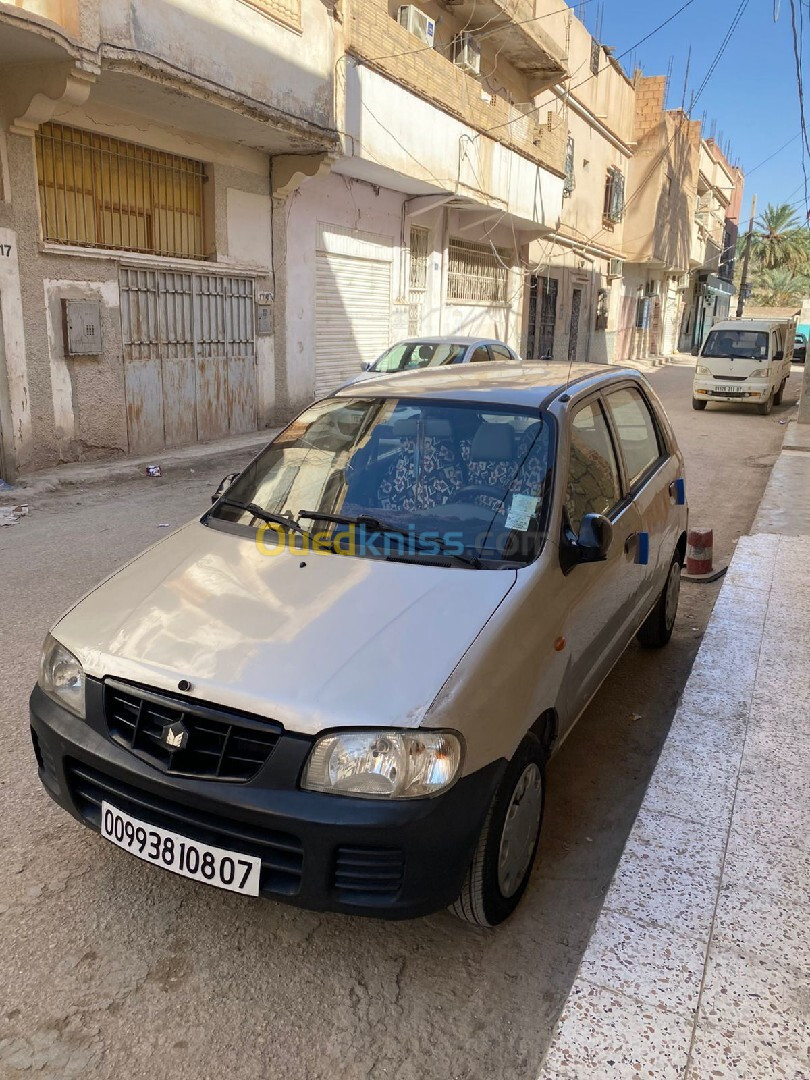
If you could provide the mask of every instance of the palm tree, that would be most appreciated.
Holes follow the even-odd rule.
[[[764,270],[755,282],[753,295],[755,302],[765,307],[788,307],[799,302],[810,294],[810,279],[804,276],[799,275],[784,266],[776,269]]]
[[[764,212],[756,219],[751,248],[751,258],[760,271],[773,270],[784,267],[794,270],[805,269],[810,262],[810,232],[803,227],[799,215],[787,204],[775,205],[769,204]],[[740,256],[744,251],[746,237],[742,236],[739,241]]]

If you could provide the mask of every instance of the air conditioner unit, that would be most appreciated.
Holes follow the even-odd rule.
[[[403,5],[398,8],[398,23],[422,41],[432,49],[434,46],[436,21],[414,5]]]
[[[480,74],[480,48],[473,35],[467,32],[462,32],[453,40],[453,57],[454,63],[469,74],[476,75]]]
[[[613,278],[621,278],[623,275],[623,260],[616,258],[611,258],[609,261],[608,277]]]

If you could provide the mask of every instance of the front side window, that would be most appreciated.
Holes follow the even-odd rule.
[[[463,345],[435,342],[411,343],[406,342],[397,344],[387,351],[376,361],[371,370],[381,373],[391,373],[422,368],[448,365],[460,362],[466,350]]]
[[[621,491],[618,471],[608,426],[601,408],[596,401],[585,405],[573,416],[571,432],[571,448],[568,483],[566,493],[566,509],[570,525],[574,533],[578,533],[583,517],[589,513],[608,514],[621,498]]]
[[[448,557],[452,563],[493,567],[528,563],[539,553],[546,530],[554,448],[553,419],[536,411],[455,403],[392,399],[332,398],[313,405],[274,440],[231,487],[204,520],[210,525],[262,533],[257,538],[272,552],[283,543],[333,554],[405,559],[411,562]]]
[[[727,330],[711,330],[701,353],[704,357],[740,359],[766,359],[768,350],[768,332],[731,329]]]
[[[37,130],[36,149],[42,235],[45,240],[72,245],[100,247],[164,256],[201,258],[205,255],[204,188],[206,175],[204,163],[119,139],[55,123],[45,123]]]
[[[650,466],[660,458],[661,452],[657,431],[648,406],[639,392],[634,388],[624,388],[610,393],[607,398],[607,404],[616,430],[620,448],[626,466],[628,483],[632,486],[638,482]]]

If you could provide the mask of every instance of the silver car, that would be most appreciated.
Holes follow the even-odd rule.
[[[448,905],[477,926],[497,925],[513,912],[529,882],[541,827],[548,762],[634,634],[647,646],[664,646],[675,624],[687,526],[682,457],[661,405],[643,376],[632,370],[490,366],[475,373],[452,368],[388,377],[344,389],[310,406],[269,444],[206,512],[134,560],[72,608],[48,635],[30,707],[34,751],[41,781],[60,806],[124,851],[154,866],[211,886],[322,910],[396,918],[420,916]]]
[[[409,338],[393,345],[374,361],[361,363],[362,373],[351,380],[346,385],[383,374],[392,374],[432,367],[440,367],[458,364],[500,362],[520,364],[522,359],[505,342],[484,337],[437,336]]]

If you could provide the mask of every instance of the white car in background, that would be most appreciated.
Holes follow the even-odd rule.
[[[361,374],[348,381],[348,385],[382,374],[393,374],[413,370],[470,363],[500,362],[520,365],[521,357],[505,343],[496,339],[456,336],[410,338],[394,344],[373,362],[363,362]]]

